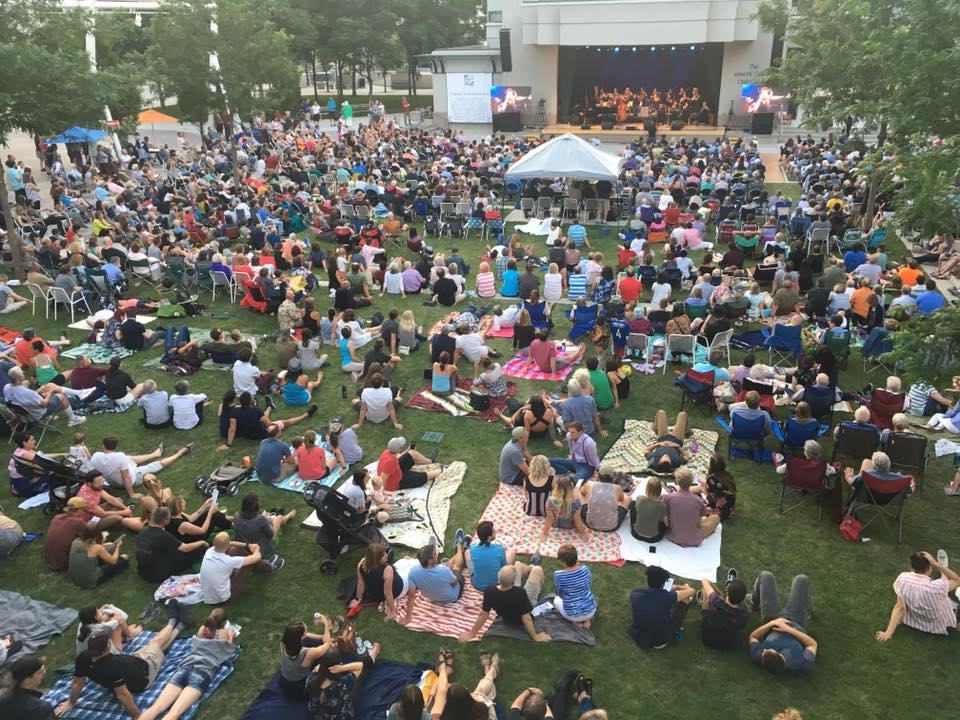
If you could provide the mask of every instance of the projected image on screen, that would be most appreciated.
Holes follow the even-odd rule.
[[[741,100],[741,112],[750,114],[757,113],[778,112],[785,109],[788,95],[776,91],[768,86],[753,83],[741,84],[740,96]]]
[[[497,114],[517,112],[530,112],[532,108],[532,88],[528,86],[492,86],[491,91],[491,109],[493,114]]]

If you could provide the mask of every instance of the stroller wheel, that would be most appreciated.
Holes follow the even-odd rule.
[[[239,489],[239,484],[235,481],[229,483],[226,489],[226,494],[233,496],[237,494]]]
[[[320,567],[320,571],[322,575],[329,576],[335,575],[337,571],[337,564],[332,560],[328,559],[322,561]]]
[[[315,481],[311,481],[305,485],[302,492],[305,500],[307,504],[311,504],[317,489],[319,483]]]
[[[204,492],[207,482],[207,477],[203,475],[198,475],[195,479],[195,487],[200,490]]]

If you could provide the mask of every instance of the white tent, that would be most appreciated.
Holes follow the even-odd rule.
[[[595,148],[588,142],[570,133],[567,133],[556,137],[529,152],[511,166],[504,175],[508,179],[527,179],[560,177],[593,180],[608,180],[616,183],[623,159]]]

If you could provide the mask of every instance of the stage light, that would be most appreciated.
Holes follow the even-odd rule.
[[[620,51],[620,47],[618,46],[614,48],[614,52],[617,53],[621,52]]]
[[[656,51],[656,46],[651,46],[650,49],[651,53],[652,52]]]
[[[596,52],[599,53],[601,52],[601,48],[597,47],[599,48],[596,48]]]
[[[671,46],[670,50],[673,51],[677,50],[676,49],[676,46]]]
[[[689,47],[690,51],[694,51],[696,50],[696,46],[694,45],[690,45]]]
[[[638,48],[635,46],[632,47],[632,52],[637,52]]]

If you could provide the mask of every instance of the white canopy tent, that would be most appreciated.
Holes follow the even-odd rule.
[[[505,179],[567,178],[587,180],[606,180],[616,183],[623,159],[593,147],[590,143],[570,133],[567,133],[556,137],[529,152],[513,164],[505,173]]]

